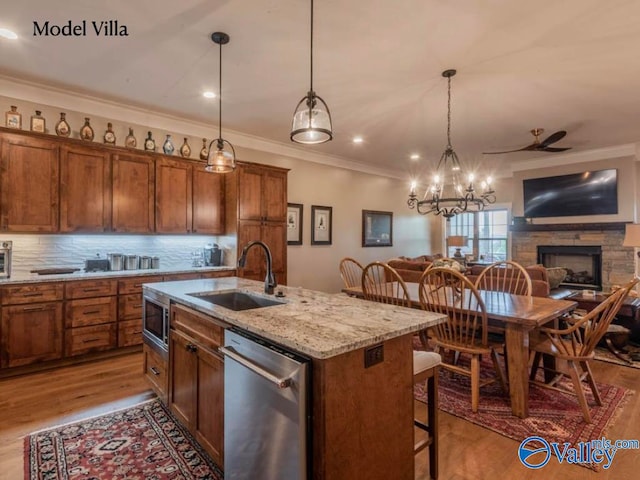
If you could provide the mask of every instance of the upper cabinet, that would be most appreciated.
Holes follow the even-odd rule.
[[[112,157],[112,231],[124,233],[150,233],[154,231],[155,217],[154,205],[155,191],[155,176],[154,159],[148,156],[131,153],[116,153]]]
[[[0,163],[0,230],[8,232],[28,232],[41,233],[56,232],[58,228],[59,202],[59,146],[55,141],[12,134],[5,134],[0,137],[1,152]]]
[[[287,207],[287,172],[280,169],[274,169],[257,165],[241,165],[238,172],[238,179],[240,187],[238,191],[238,220],[251,220],[285,222]]]
[[[60,232],[111,232],[111,156],[109,152],[102,149],[79,145],[62,145],[61,150],[60,179]]]
[[[156,233],[177,233],[220,234],[224,233],[224,177],[220,174],[206,172],[203,166],[187,160],[161,158],[156,161]]]
[[[0,231],[30,233],[94,233],[111,232],[128,233],[225,234],[225,184],[224,175],[206,172],[202,162],[129,149],[29,132],[16,133],[0,127]]]

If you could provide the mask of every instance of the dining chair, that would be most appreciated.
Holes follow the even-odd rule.
[[[529,274],[524,267],[516,262],[510,261],[498,261],[486,267],[478,276],[475,283],[475,287],[480,290],[499,291],[519,295],[532,296],[532,282]]]
[[[427,399],[427,412],[426,423],[414,418],[414,425],[427,433],[427,439],[414,443],[414,455],[428,447],[429,451],[429,461],[430,477],[434,480],[438,479],[438,375],[441,356],[435,352],[429,351],[413,350],[413,385],[426,383]],[[411,308],[411,300],[405,283],[396,270],[385,263],[379,262],[373,262],[364,268],[362,276],[362,291],[366,300]]]
[[[339,268],[341,276],[346,288],[360,287],[362,278],[363,266],[356,260],[349,257],[345,257],[340,261]]]
[[[419,287],[420,301],[423,309],[444,314],[448,318],[445,322],[432,327],[431,332],[437,354],[441,350],[454,353],[452,360],[450,355],[443,356],[442,367],[450,371],[471,377],[471,403],[473,413],[478,411],[480,387],[498,380],[504,391],[508,393],[505,376],[500,366],[497,353],[502,348],[501,344],[492,343],[488,339],[486,308],[476,288],[463,274],[448,268],[436,267],[423,274]],[[496,378],[480,379],[480,359],[486,354],[490,355],[496,374]],[[470,356],[470,367],[460,364],[458,356]]]
[[[571,380],[574,392],[577,396],[585,422],[591,424],[591,417],[585,393],[582,387],[582,381],[586,380],[590,388],[597,405],[603,405],[589,363],[594,357],[594,349],[605,333],[630,291],[640,280],[636,277],[621,288],[615,291],[595,308],[580,318],[567,320],[567,328],[540,328],[530,336],[531,364],[530,381],[540,386],[554,388],[562,391],[569,390],[555,386],[562,378],[567,377]],[[554,373],[553,378],[547,382],[536,380],[536,376],[542,356],[546,354],[553,357],[557,360],[561,360],[553,370],[550,366],[542,366],[543,371]]]

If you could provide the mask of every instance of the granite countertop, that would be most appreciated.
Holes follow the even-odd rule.
[[[201,273],[217,271],[233,271],[236,267],[226,266],[218,267],[184,267],[169,269],[165,268],[157,269],[144,269],[94,272],[87,272],[80,270],[73,273],[63,274],[40,275],[33,273],[29,273],[13,275],[9,278],[0,279],[0,286],[5,285],[59,281],[91,280],[118,277],[128,277],[158,275],[168,274],[191,273]]]
[[[275,289],[284,293],[284,299],[264,294],[264,283],[235,277],[167,282],[143,285],[143,290],[164,294],[174,302],[187,306],[313,358],[324,359],[427,328],[443,321],[445,316],[421,310],[382,304],[349,297],[343,294],[330,294],[306,289],[282,286]],[[206,292],[220,293],[236,289],[284,302],[280,305],[241,311],[232,311],[187,294]]]

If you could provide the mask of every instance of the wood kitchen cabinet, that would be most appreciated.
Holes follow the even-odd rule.
[[[212,319],[193,310],[179,305],[172,305],[169,356],[169,407],[176,417],[185,425],[218,465],[223,467],[224,417],[224,360],[216,351],[222,340],[224,328]]]
[[[130,153],[117,153],[112,156],[112,231],[124,233],[150,233],[154,231],[155,225],[155,165],[152,157]]]
[[[224,233],[224,180],[220,174],[206,172],[202,166],[190,161],[165,158],[156,159],[156,233],[181,233],[220,234]]]
[[[2,288],[0,292],[2,299],[2,315],[0,323],[0,367],[7,368],[29,365],[34,363],[62,358],[63,352],[63,309],[62,305],[63,291],[61,284],[27,284]]]
[[[98,148],[79,145],[65,145],[61,146],[60,179],[60,232],[111,232],[111,152]]]
[[[286,230],[287,192],[287,169],[262,165],[239,162],[235,172],[226,175],[227,214],[227,231],[237,231],[237,254],[239,259],[242,248],[251,240],[261,240],[269,247],[273,258],[272,268],[278,284],[287,284],[287,253]],[[238,270],[238,276],[255,280],[264,281],[266,274],[266,261],[264,253],[260,248],[255,247],[249,252],[245,268]]]
[[[117,313],[118,338],[117,343],[118,347],[124,347],[142,344],[142,317],[143,311],[142,284],[147,283],[151,283],[162,282],[164,278],[162,275],[154,275],[150,276],[138,276],[131,278],[123,278],[118,281],[118,315]]]
[[[59,202],[59,146],[55,141],[12,134],[0,133],[0,230],[8,232],[28,232],[41,233],[56,232],[58,228]]]

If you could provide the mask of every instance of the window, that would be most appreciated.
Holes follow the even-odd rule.
[[[477,260],[491,262],[508,259],[508,209],[498,209],[478,212],[468,212],[456,215],[446,222],[446,232],[447,238],[451,236],[467,236],[467,245],[461,248],[461,255],[472,254]],[[458,247],[449,246],[447,241],[447,257],[454,257]]]

